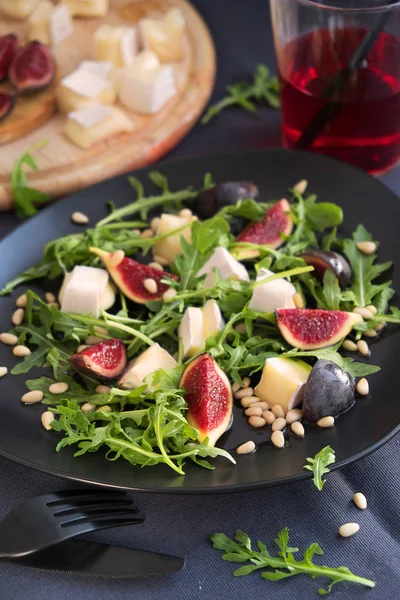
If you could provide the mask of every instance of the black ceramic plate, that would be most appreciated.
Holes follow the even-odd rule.
[[[400,418],[400,403],[398,399],[398,353],[400,330],[393,328],[382,335],[378,343],[371,342],[372,361],[382,367],[381,371],[370,378],[371,390],[369,397],[358,402],[354,408],[338,419],[335,427],[325,431],[309,427],[303,440],[288,435],[288,446],[280,451],[268,444],[269,432],[251,430],[238,406],[235,411],[233,428],[222,439],[225,448],[232,449],[251,438],[262,446],[255,454],[237,457],[236,467],[223,459],[216,461],[216,469],[211,471],[189,464],[185,466],[186,476],[177,476],[163,465],[146,468],[133,467],[123,460],[109,463],[101,452],[74,459],[72,448],[55,453],[57,434],[45,431],[40,424],[41,405],[23,406],[19,399],[26,390],[24,384],[25,376],[7,376],[0,380],[0,454],[31,467],[57,475],[92,483],[137,490],[177,493],[211,493],[250,489],[301,479],[311,475],[301,468],[310,456],[329,444],[335,449],[338,467],[360,458],[386,442],[397,431]],[[171,189],[180,189],[189,185],[200,186],[205,173],[211,171],[216,181],[250,179],[258,184],[263,199],[278,199],[284,195],[287,187],[305,177],[309,182],[310,190],[318,194],[320,200],[336,202],[343,207],[346,216],[342,233],[348,235],[361,220],[381,243],[380,256],[382,260],[400,260],[400,238],[398,234],[400,219],[400,200],[377,180],[349,166],[318,155],[280,150],[266,150],[185,160],[162,165],[160,170],[168,176]],[[106,214],[105,203],[112,199],[118,207],[133,201],[133,192],[124,175],[78,193],[45,210],[22,226],[0,243],[0,287],[41,258],[44,244],[50,240],[82,229],[71,223],[70,214],[76,210],[85,211],[93,224]],[[16,298],[23,290],[18,288],[11,297],[0,298],[0,331],[8,330]],[[15,362],[8,347],[0,345],[0,364],[11,368]],[[394,287],[400,290],[400,268],[396,267],[393,276]],[[146,170],[134,174],[145,181]]]

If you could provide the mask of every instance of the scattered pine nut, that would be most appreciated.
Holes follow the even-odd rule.
[[[360,527],[361,526],[357,523],[352,522],[354,523],[348,523],[344,524],[339,528],[338,532],[341,537],[349,537],[353,535],[359,531]]]
[[[112,410],[111,406],[107,405],[105,405],[100,407],[94,412],[103,412],[101,411],[108,412],[112,412]]]
[[[83,404],[81,407],[81,411],[85,414],[92,412],[96,409],[96,405],[88,402],[88,403]]]
[[[56,382],[58,383],[51,384],[49,387],[49,392],[56,395],[65,393],[69,388],[69,387],[68,383],[64,382]]]
[[[100,384],[100,385],[97,386],[95,390],[97,394],[108,394],[111,390],[111,388],[109,386]]]
[[[20,308],[25,308],[27,304],[27,297],[26,293],[24,293],[17,298],[16,302],[16,306]]]
[[[277,404],[276,404],[272,406],[271,410],[275,416],[275,417],[280,418],[278,417],[284,418],[285,416],[285,412],[281,405]]]
[[[246,327],[244,323],[240,323],[235,326],[236,333],[237,332],[242,335],[245,335],[246,333]]]
[[[154,217],[151,221],[150,226],[152,231],[155,233],[157,232],[161,219],[158,217]]]
[[[361,241],[356,243],[356,245],[359,251],[365,254],[369,255],[375,252],[377,247],[375,243],[370,241]]]
[[[272,431],[276,431],[278,430],[282,431],[286,426],[286,419],[282,417],[277,417],[279,418],[276,418],[271,427]]]
[[[109,333],[107,329],[103,327],[95,325],[94,328],[93,328],[96,333],[104,335],[108,335],[108,333]]]
[[[240,384],[236,382],[232,384],[232,392],[235,393],[240,390]]]
[[[165,266],[169,264],[169,263],[168,259],[164,258],[163,256],[157,255],[153,255],[153,260],[163,266]]]
[[[380,322],[380,324],[379,322],[377,326],[376,324],[375,331],[379,332],[385,328],[386,324],[385,322]]]
[[[252,406],[250,406],[244,411],[246,416],[261,416],[263,411],[262,410],[261,408]]]
[[[370,355],[370,350],[368,345],[366,341],[364,340],[359,340],[357,343],[357,348],[360,353],[364,356],[369,357]]]
[[[18,341],[18,337],[13,334],[7,333],[4,333],[0,334],[0,341],[5,344],[8,345],[16,345]]]
[[[21,399],[22,402],[26,404],[32,404],[37,403],[42,401],[44,396],[43,392],[39,390],[34,390],[24,394]]]
[[[371,311],[364,307],[355,307],[352,312],[361,315],[364,319],[369,320],[367,319],[372,319],[374,315],[373,314]]]
[[[52,429],[51,424],[55,419],[54,414],[50,411],[45,411],[41,416],[41,421],[43,426],[46,430],[50,430]]]
[[[58,302],[50,302],[52,303],[47,303],[47,306],[50,307],[55,306],[56,308],[60,308],[60,306]]]
[[[149,239],[153,237],[153,233],[152,229],[145,229],[141,234],[141,238],[144,239]]]
[[[348,339],[346,339],[342,344],[342,348],[345,350],[350,351],[352,352],[357,351],[357,344],[352,341]]]
[[[125,255],[124,251],[119,249],[114,252],[111,257],[109,262],[111,267],[116,267],[121,264],[125,257]]]
[[[3,366],[1,367],[0,368],[0,378],[5,376],[8,372],[8,368],[4,366]]]
[[[263,411],[262,416],[265,420],[267,424],[271,425],[275,420],[276,418],[274,414],[269,410],[265,410],[267,411]]]
[[[249,441],[247,442],[242,444],[236,449],[236,453],[239,454],[248,454],[254,452],[256,447],[254,442],[253,441]]]
[[[372,338],[377,337],[378,334],[376,330],[374,329],[369,329],[364,331],[363,330],[363,335],[367,337]]]
[[[283,434],[281,430],[276,430],[271,434],[271,438],[270,439],[273,445],[278,448],[283,448],[285,444],[285,439]]]
[[[88,223],[90,221],[89,220],[88,216],[81,212],[77,211],[77,212],[72,213],[71,217],[72,221],[76,224],[83,225]]]
[[[27,347],[23,345],[18,345],[13,348],[13,355],[19,357],[25,357],[31,354],[31,350]]]
[[[304,308],[304,300],[301,294],[297,292],[294,294],[293,295],[293,301],[297,309],[301,309]]]
[[[302,179],[294,185],[293,190],[299,194],[302,195],[306,190],[308,186],[308,182],[306,179]]]
[[[155,269],[159,271],[163,271],[163,269],[162,265],[157,262],[151,262],[150,264],[149,262],[149,267]]]
[[[359,492],[354,494],[353,499],[354,504],[361,510],[363,510],[367,508],[367,500],[364,494]]]
[[[249,377],[244,377],[242,381],[242,388],[246,388],[250,386],[251,381]]]
[[[364,307],[369,310],[373,315],[377,314],[377,308],[373,305],[368,305]]]
[[[304,426],[298,421],[296,421],[291,424],[291,431],[298,437],[304,437],[305,433]]]
[[[173,288],[169,288],[163,295],[163,300],[166,302],[170,302],[174,299],[177,294],[177,291]]]
[[[368,395],[369,391],[369,384],[366,378],[361,378],[358,382],[356,386],[356,389],[358,393],[362,396],[364,396]]]
[[[243,388],[234,393],[235,400],[236,399],[240,400],[243,398],[247,396],[253,396],[253,388],[249,387],[245,387],[247,388]]]
[[[18,308],[13,314],[11,319],[13,324],[13,325],[18,326],[23,322],[25,314],[25,312],[23,308]]]
[[[145,288],[149,293],[153,294],[157,293],[157,284],[155,280],[151,278],[149,278],[144,280],[143,284]]]
[[[260,416],[250,416],[248,420],[249,425],[255,428],[259,428],[264,426],[266,423],[265,419]]]
[[[333,426],[334,426],[334,424],[335,420],[333,416],[327,416],[322,418],[317,421],[317,426],[321,427],[322,428],[329,428]]]
[[[85,339],[85,344],[88,346],[94,345],[103,341],[103,339],[97,336],[91,335],[90,334],[86,340]]]
[[[193,215],[192,211],[188,208],[183,208],[179,213],[179,217],[183,218],[184,219],[190,219]]]
[[[254,404],[259,404],[259,398],[255,396],[246,396],[241,399],[241,403],[242,407],[247,408],[250,406],[251,406]]]
[[[285,417],[288,424],[291,424],[295,422],[300,420],[303,416],[303,411],[300,409],[295,409],[297,408],[289,410]]]
[[[78,353],[81,352],[91,346],[87,345],[83,344],[84,345],[80,345],[77,350]]]
[[[252,406],[260,408],[264,411],[269,410],[269,406],[267,402],[261,401],[261,402],[259,401],[255,403]]]
[[[45,295],[45,299],[46,303],[52,303],[56,302],[56,297],[53,293],[49,292],[46,292]]]

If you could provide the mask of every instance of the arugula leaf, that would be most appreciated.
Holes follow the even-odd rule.
[[[331,584],[326,589],[321,588],[317,591],[321,596],[329,593],[335,584],[342,581],[360,584],[370,588],[376,587],[374,581],[355,575],[347,567],[340,567],[334,568],[315,564],[312,559],[317,555],[323,555],[323,551],[319,544],[314,542],[304,551],[301,559],[297,559],[293,556],[300,550],[295,547],[289,547],[289,528],[283,528],[274,540],[279,550],[276,556],[272,556],[264,543],[260,541],[255,542],[258,550],[253,550],[251,540],[247,534],[240,530],[236,531],[235,540],[231,539],[222,533],[216,533],[210,537],[213,547],[224,552],[222,559],[228,562],[249,563],[232,572],[234,576],[246,576],[259,569],[263,569],[262,578],[271,581],[277,581],[298,575],[307,575],[314,579],[318,577],[325,577],[331,580]]]
[[[309,226],[314,230],[312,231],[322,232],[326,229],[338,226],[343,222],[343,210],[337,205],[332,203],[322,202],[315,203],[315,197],[310,197],[305,202],[305,213]]]
[[[325,303],[327,308],[333,310],[340,310],[341,290],[337,279],[333,272],[329,269],[327,269],[324,274],[323,281],[323,294],[325,299]]]
[[[315,350],[303,351],[297,349],[293,349],[280,355],[283,357],[295,358],[300,357],[312,357],[323,360],[327,360],[333,362],[353,377],[364,377],[375,373],[381,370],[379,366],[354,361],[352,358],[345,358],[337,351],[342,343],[340,341],[337,345],[325,348]]]
[[[23,219],[33,216],[37,213],[36,205],[45,204],[49,202],[52,198],[47,194],[28,186],[27,177],[23,167],[26,166],[35,171],[38,170],[38,166],[31,153],[47,144],[47,141],[42,141],[31,146],[17,159],[12,170],[10,178],[10,184],[16,211],[18,218]]]
[[[313,458],[307,458],[308,464],[302,468],[309,470],[313,472],[313,482],[316,488],[321,492],[326,481],[322,479],[322,476],[331,471],[326,467],[335,462],[335,452],[330,446],[326,446],[319,451]]]

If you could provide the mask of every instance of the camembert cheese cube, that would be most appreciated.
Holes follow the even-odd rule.
[[[96,104],[104,104],[108,105],[113,104],[116,98],[116,90],[113,83],[103,78],[98,77],[78,68],[78,69],[66,77],[62,80],[57,91],[57,101],[59,109],[62,113],[66,114],[72,111],[83,109]]]
[[[105,79],[106,80],[110,79],[110,75],[112,70],[113,65],[111,61],[105,61],[85,60],[78,66],[77,70],[83,71],[101,79]]]
[[[42,0],[29,18],[29,27],[28,40],[39,40],[45,44],[55,46],[61,43],[73,33],[73,25],[71,13],[67,5],[54,6],[49,0]]]
[[[109,279],[108,272],[102,269],[84,266],[75,266],[63,292],[61,311],[76,314],[92,314],[93,318],[98,318],[100,314],[100,305],[102,296],[107,286]]]
[[[185,52],[185,21],[181,11],[177,8],[173,8],[161,19],[154,19],[146,18],[141,20],[139,25],[142,44],[145,50],[150,50],[155,52],[161,62],[172,62],[181,60]]]
[[[118,387],[125,389],[134,389],[147,383],[147,392],[153,391],[158,387],[153,384],[151,376],[159,369],[168,370],[173,369],[177,364],[176,360],[164,349],[156,342],[136,358],[130,363],[122,377],[118,383]]]
[[[121,110],[115,107],[100,105],[96,105],[88,108],[69,113],[66,125],[65,134],[74,144],[83,149],[87,149],[113,135],[134,130],[134,123]]]
[[[138,42],[137,31],[135,27],[112,26],[104,24],[97,29],[94,38],[94,58],[98,61],[111,61],[115,67],[124,67],[128,66],[133,62],[138,50]]]
[[[41,0],[0,0],[0,12],[7,16],[11,18],[20,19],[24,19],[28,17],[36,8],[39,4]]]
[[[63,0],[63,4],[66,4],[70,9],[73,16],[94,17],[102,17],[106,15],[108,11],[109,5],[109,0]]]

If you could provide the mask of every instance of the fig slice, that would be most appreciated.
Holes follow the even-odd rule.
[[[15,106],[16,98],[15,94],[11,94],[4,92],[0,92],[0,122],[4,119],[11,113]]]
[[[213,358],[208,353],[203,353],[194,359],[186,368],[181,379],[180,386],[185,389],[185,399],[189,408],[186,416],[189,424],[198,430],[198,442],[202,442],[208,437],[210,446],[214,446],[216,442],[229,427],[231,422],[233,401],[231,386],[227,377]]]
[[[280,247],[285,241],[281,234],[285,236],[290,235],[293,229],[293,219],[291,214],[290,205],[286,199],[282,199],[270,208],[261,222],[250,222],[247,226],[239,235],[237,239],[239,241],[261,245],[266,245],[273,249]],[[257,249],[245,248],[241,248],[239,244],[235,249],[233,253],[239,260],[243,260],[259,256],[259,252]]]
[[[49,87],[54,78],[56,69],[54,58],[49,48],[45,45],[38,41],[31,41],[24,46],[18,49],[10,66],[9,71],[9,79],[14,88],[20,93],[39,90]]]
[[[151,301],[161,300],[163,295],[170,287],[166,284],[161,282],[161,280],[170,279],[177,279],[177,277],[168,272],[162,271],[136,261],[130,258],[126,257],[115,267],[112,262],[113,254],[93,247],[89,250],[99,256],[117,286],[124,294],[127,297],[136,303],[141,304]],[[154,294],[145,287],[144,282],[149,279],[155,280],[157,286],[157,290]]]
[[[354,325],[362,321],[362,317],[359,314],[342,311],[315,309],[277,309],[275,312],[276,322],[282,336],[291,346],[304,350],[310,350],[327,347],[336,344],[350,332]]]
[[[71,356],[69,360],[70,364],[77,372],[94,377],[101,380],[112,380],[118,378],[126,367],[127,359],[125,347],[122,341],[117,338],[112,338],[98,343],[83,350]]]
[[[323,280],[324,274],[327,269],[331,270],[339,281],[340,287],[347,287],[351,284],[352,276],[352,271],[349,263],[343,256],[336,252],[332,251],[325,251],[317,249],[310,249],[299,254],[299,257],[303,259],[306,263],[306,264],[314,267],[312,274],[321,281]]]
[[[8,77],[9,69],[12,62],[17,51],[18,45],[18,37],[14,34],[9,34],[0,37],[0,81],[2,81]]]

